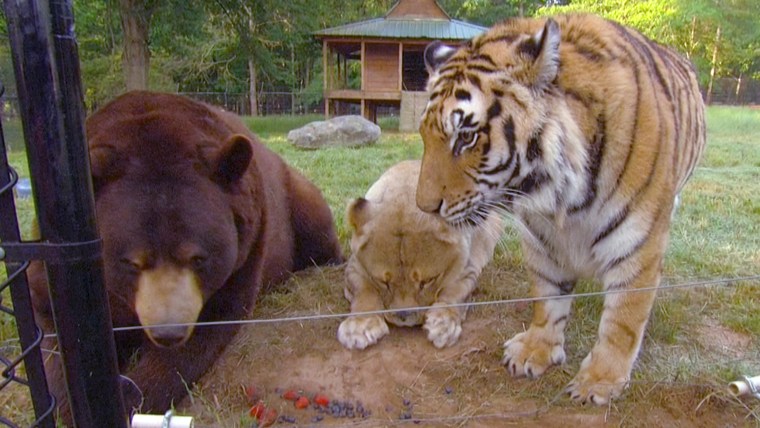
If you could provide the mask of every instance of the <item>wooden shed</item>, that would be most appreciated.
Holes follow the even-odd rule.
[[[359,104],[362,116],[376,122],[378,106],[388,105],[398,108],[400,119],[399,130],[410,131],[417,129],[419,119],[427,101],[425,86],[427,78],[423,57],[425,46],[433,40],[439,40],[455,45],[482,33],[486,28],[450,18],[435,0],[399,0],[383,17],[348,24],[315,32],[315,37],[322,41],[323,55],[325,115],[329,118],[347,104]],[[352,62],[360,65],[359,80],[351,79],[350,66]]]

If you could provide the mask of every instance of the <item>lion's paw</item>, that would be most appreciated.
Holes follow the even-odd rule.
[[[620,396],[628,383],[630,371],[626,369],[626,365],[613,355],[602,358],[598,351],[589,354],[584,360],[578,373],[565,390],[574,401],[599,405],[605,405],[611,400]]]
[[[345,320],[340,324],[337,335],[340,342],[343,346],[349,349],[363,349],[375,343],[390,332],[386,322],[381,316],[372,315],[370,316],[361,316],[351,317]]]
[[[504,343],[504,352],[502,360],[502,364],[506,366],[511,375],[517,377],[525,376],[536,378],[542,375],[550,366],[563,363],[566,359],[561,336],[556,340],[545,334],[543,330],[535,329],[530,329],[525,332],[517,334],[511,339]]]
[[[446,308],[432,309],[427,312],[425,323],[423,327],[428,333],[427,337],[433,343],[435,347],[440,348],[453,345],[458,339],[462,330],[460,317],[456,309]]]

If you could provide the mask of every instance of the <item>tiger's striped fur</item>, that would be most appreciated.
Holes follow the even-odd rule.
[[[578,278],[599,278],[605,290],[637,289],[658,286],[674,201],[698,162],[705,145],[704,107],[691,63],[631,29],[592,15],[569,15],[546,19],[509,19],[460,47],[452,48],[435,41],[425,50],[430,98],[419,127],[425,146],[416,199],[421,210],[437,213],[453,224],[478,224],[493,210],[512,212],[521,230],[523,252],[534,296],[557,296],[571,293]],[[596,343],[567,390],[574,399],[602,404],[620,395],[629,378],[656,293],[652,291],[607,294]],[[538,377],[550,366],[564,362],[564,329],[570,313],[570,298],[536,302],[531,326],[505,343],[503,361],[512,375]]]

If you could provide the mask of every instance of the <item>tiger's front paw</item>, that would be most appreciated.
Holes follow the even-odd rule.
[[[565,361],[565,353],[563,347],[563,335],[550,335],[543,329],[530,327],[526,332],[517,334],[511,339],[504,343],[504,353],[502,361],[512,376],[518,377],[525,376],[536,378],[540,376],[552,365],[561,364]]]
[[[605,405],[611,400],[620,396],[628,384],[630,373],[630,365],[625,363],[625,359],[595,348],[584,360],[578,373],[565,390],[573,400],[584,404],[588,402],[598,405]]]
[[[339,327],[337,336],[341,344],[348,349],[363,349],[376,343],[381,338],[389,333],[389,329],[385,321],[381,316],[374,315],[362,316],[350,317],[342,322]]]
[[[423,327],[428,333],[427,338],[433,343],[435,347],[440,348],[453,345],[458,339],[462,331],[460,315],[457,309],[449,308],[435,308],[429,310],[426,315],[426,320]]]

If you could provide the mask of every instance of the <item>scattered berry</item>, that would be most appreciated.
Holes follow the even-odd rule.
[[[286,400],[293,401],[294,401],[298,400],[300,396],[296,391],[292,390],[287,390],[282,394],[282,398]]]
[[[278,415],[275,409],[267,408],[261,418],[259,418],[259,426],[261,428],[270,426],[276,422],[278,418]]]
[[[322,394],[316,394],[313,400],[316,405],[324,407],[328,406],[330,403],[330,401],[328,397]]]
[[[265,412],[266,408],[263,402],[264,401],[259,401],[259,402],[250,408],[249,413],[250,416],[255,418],[260,421]]]
[[[309,400],[308,398],[304,396],[299,396],[301,397],[298,397],[294,404],[296,408],[300,409],[304,409],[308,407],[309,405]]]
[[[447,395],[452,393],[453,392],[453,388],[449,386],[446,386],[445,388],[445,392]]]

